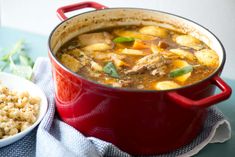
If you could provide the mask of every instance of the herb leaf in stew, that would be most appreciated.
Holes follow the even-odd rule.
[[[116,69],[114,64],[111,62],[109,62],[103,67],[103,71],[107,74],[115,78],[119,78],[119,75]]]

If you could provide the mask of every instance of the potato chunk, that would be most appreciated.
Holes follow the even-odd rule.
[[[151,51],[155,54],[158,54],[164,51],[165,50],[161,48],[154,44],[151,44],[151,48],[150,46]]]
[[[178,88],[181,86],[173,81],[162,81],[157,83],[156,82],[155,88],[159,90],[165,90],[169,89]]]
[[[128,64],[122,60],[123,58],[124,60],[125,56],[123,56],[113,53],[109,53],[108,55],[110,58],[114,63],[117,68],[119,68],[125,66],[129,66],[129,64]]]
[[[212,67],[217,67],[219,64],[219,57],[215,51],[213,50],[208,49],[205,49],[195,52],[195,55],[199,62],[204,65]]]
[[[71,71],[76,72],[81,68],[81,64],[80,63],[77,59],[72,56],[67,54],[63,54],[61,57],[61,61],[63,65],[64,65],[71,70]]]
[[[189,65],[186,61],[182,60],[174,60],[172,63],[173,67],[172,71],[173,70],[177,69],[182,68]],[[174,78],[174,80],[181,82],[184,82],[191,76],[191,72],[185,74]]]
[[[146,27],[142,27],[139,31],[140,33],[149,35],[156,36],[161,38],[165,38],[167,37],[169,33],[167,29],[166,31],[166,29],[155,26],[144,26]]]
[[[100,72],[103,71],[103,67],[96,62],[95,61],[91,61],[90,64],[91,64],[91,68],[95,70],[96,71]]]
[[[182,59],[186,58],[187,59],[191,60],[192,61],[196,59],[197,58],[193,55],[194,54],[190,52],[185,50],[179,49],[170,49],[170,53],[171,52],[177,55]]]
[[[83,53],[80,49],[76,48],[71,50],[70,50],[66,52],[67,54],[72,56],[78,59],[79,57],[80,59],[81,53]]]
[[[144,34],[138,33],[140,32],[132,31],[123,30],[119,29],[121,30],[115,30],[114,33],[115,34],[118,36],[125,37],[129,37],[142,40],[154,40],[156,37],[150,35]]]
[[[94,51],[103,51],[107,50],[112,49],[112,46],[105,43],[98,43],[90,45],[89,45],[83,48],[84,51],[91,51],[89,52]]]
[[[101,43],[111,44],[112,43],[111,38],[112,40],[112,36],[107,32],[100,32],[96,33],[92,33],[84,34],[78,36],[78,40],[81,47],[82,45],[82,47],[94,44]]]
[[[126,48],[122,50],[121,53],[123,54],[130,55],[139,56],[143,56],[147,55],[144,51],[132,49],[128,49]]]
[[[180,35],[175,38],[176,42],[177,43],[183,46],[189,47],[194,49],[199,50],[202,48],[203,48],[202,42],[194,37],[190,35]]]

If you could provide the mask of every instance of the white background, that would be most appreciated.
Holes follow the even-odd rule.
[[[216,35],[217,35],[224,45],[227,52],[227,60],[223,75],[225,78],[235,79],[235,63],[235,0],[93,0],[109,7],[134,7],[154,9],[168,12],[183,16],[190,19],[195,21],[208,28]],[[12,27],[48,36],[52,29],[60,22],[56,15],[56,9],[61,6],[79,2],[82,0],[0,0],[0,25],[5,26]]]

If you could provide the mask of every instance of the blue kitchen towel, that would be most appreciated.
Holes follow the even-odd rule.
[[[72,127],[61,121],[56,118],[55,115],[54,89],[53,84],[51,70],[51,66],[48,58],[38,58],[35,64],[33,81],[44,91],[47,96],[48,101],[49,105],[48,110],[44,118],[38,127],[39,128],[34,129],[31,133],[15,143],[5,147],[0,148],[0,157],[72,157],[100,157],[104,156],[109,157],[130,157],[132,156],[122,151],[112,144],[93,137],[86,137]],[[208,108],[209,113],[202,132],[189,144],[172,152],[166,153],[168,154],[157,155],[154,157],[187,157],[192,156],[196,154],[209,143],[224,142],[231,138],[231,131],[230,124],[223,115],[216,107]]]

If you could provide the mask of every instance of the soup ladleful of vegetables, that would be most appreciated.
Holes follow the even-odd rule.
[[[135,88],[139,89],[160,90],[172,89],[192,84],[206,78],[216,70],[219,65],[219,58],[216,52],[208,47],[206,44],[192,36],[161,27],[155,26],[123,26],[121,27],[108,28],[79,35],[66,43],[62,46],[57,54],[57,58],[68,68],[72,71],[88,79],[93,80],[99,83],[115,87],[126,88]]]

